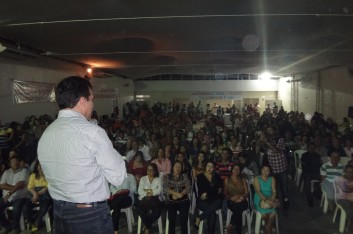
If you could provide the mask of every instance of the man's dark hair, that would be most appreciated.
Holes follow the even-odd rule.
[[[72,76],[66,78],[59,82],[55,90],[56,100],[60,109],[70,108],[74,108],[78,102],[81,96],[88,100],[90,95],[90,89],[92,89],[92,86],[89,80],[76,76]]]

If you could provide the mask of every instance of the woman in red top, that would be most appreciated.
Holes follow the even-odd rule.
[[[147,168],[147,164],[145,160],[144,159],[143,154],[141,151],[137,151],[132,160],[130,161],[128,166],[129,170],[134,177],[135,177],[137,186],[138,186],[141,177],[142,177],[146,175]]]

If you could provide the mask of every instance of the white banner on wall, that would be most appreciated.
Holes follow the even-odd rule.
[[[226,92],[218,91],[212,92],[204,91],[200,91],[198,92],[190,92],[190,100],[208,100],[213,99],[232,100],[242,100],[242,96],[240,95],[235,95],[231,92]]]

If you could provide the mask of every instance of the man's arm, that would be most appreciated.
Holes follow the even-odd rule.
[[[100,128],[97,132],[93,137],[94,141],[93,146],[98,154],[96,158],[97,163],[101,169],[104,176],[108,182],[116,186],[120,186],[123,182],[127,175],[126,172],[125,162],[121,156],[113,147],[112,143],[104,130]]]
[[[20,181],[15,184],[17,185],[10,185],[6,183],[5,184],[1,184],[0,187],[2,190],[6,190],[9,191],[10,196],[11,195],[17,191],[26,187],[26,182],[24,181]]]

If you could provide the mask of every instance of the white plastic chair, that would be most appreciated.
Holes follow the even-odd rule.
[[[216,214],[217,214],[219,219],[220,231],[223,232],[223,224],[222,213],[221,209],[217,210],[216,209]],[[203,225],[204,221],[203,223],[204,219],[203,221],[202,219],[199,225],[198,234],[203,234]],[[202,214],[202,212],[203,211],[199,210],[200,214]]]
[[[166,221],[165,230],[165,234],[169,234],[169,225],[168,212],[166,212]],[[188,216],[188,225],[187,223],[188,227],[188,234],[192,233],[190,231],[190,219]],[[180,214],[178,210],[177,213],[178,214]]]
[[[348,162],[353,158],[350,157],[340,157],[340,163],[344,166],[346,166]]]
[[[297,150],[295,151],[294,152],[294,156],[295,162],[296,172],[294,180],[295,180],[297,186],[299,187],[300,185],[302,170],[301,161],[301,157],[304,152],[307,152],[303,150]]]
[[[245,226],[243,225],[247,224],[248,231],[247,234],[251,234],[251,213],[250,209],[246,209],[248,210],[243,211],[242,216],[242,225]],[[231,216],[234,213],[229,209],[227,210],[226,227],[230,224]]]
[[[45,222],[47,232],[51,232],[51,223],[49,213],[47,212],[43,218]],[[26,229],[24,219],[23,213],[20,218],[19,225],[20,223],[20,229],[21,231],[25,231]],[[13,206],[12,206],[5,208],[5,215],[7,219],[8,217],[7,211],[11,210],[12,212],[13,210]],[[39,207],[37,206],[32,209],[39,212]]]
[[[340,218],[339,228],[339,232],[342,233],[344,232],[345,225],[347,217],[346,213],[343,207],[338,203],[337,202],[337,193],[336,186],[335,182],[333,183],[335,194],[335,199],[336,207],[333,218],[333,223],[335,222],[338,211],[339,209],[341,213]]]
[[[157,223],[158,221],[159,233],[162,234],[163,234],[162,218],[161,216],[159,217]],[[140,216],[138,216],[138,224],[137,233],[139,234],[141,233],[141,229],[142,221]]]
[[[324,207],[323,208],[323,213],[326,214],[328,209],[328,201],[326,193],[323,189],[322,192],[322,194],[320,206]]]
[[[260,234],[261,225],[262,215],[259,211],[255,210],[254,211],[256,215],[255,226],[255,234]],[[279,227],[278,218],[277,211],[275,215],[276,217],[276,230],[277,232],[275,233],[279,234]]]
[[[134,218],[133,213],[131,205],[130,207],[122,209],[121,208],[121,212],[125,213],[126,214],[128,229],[129,233],[132,233],[132,224],[134,224]],[[113,211],[114,210],[111,210],[111,214]]]

